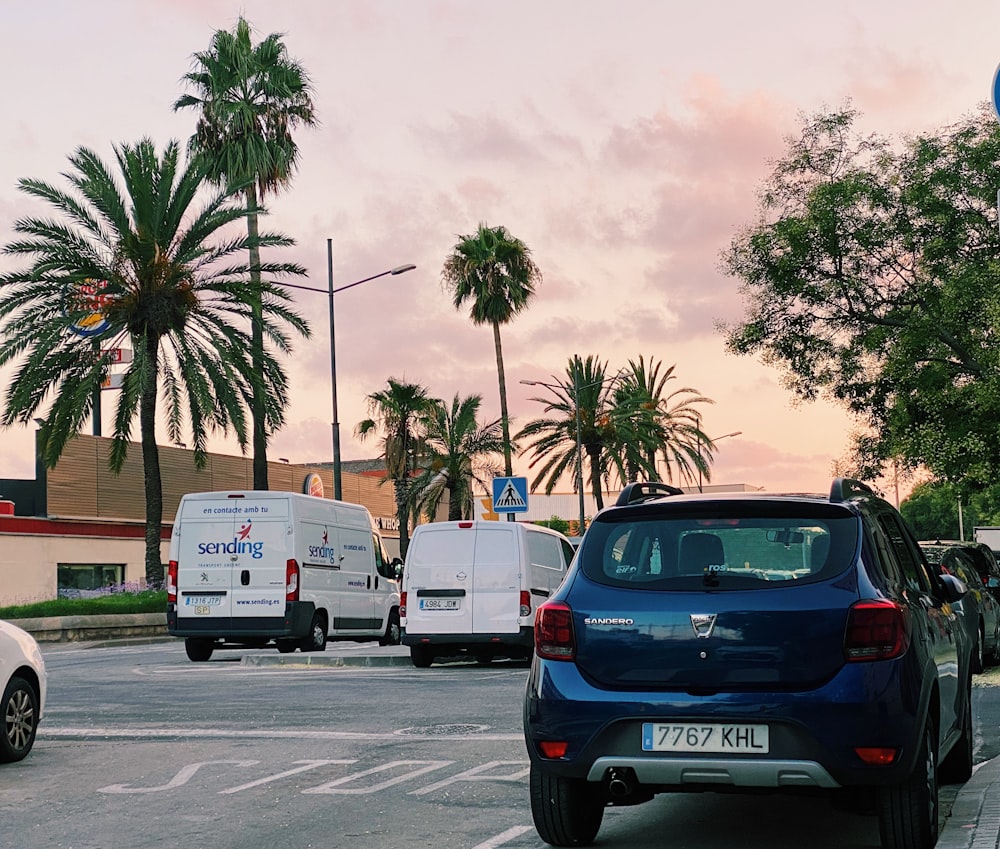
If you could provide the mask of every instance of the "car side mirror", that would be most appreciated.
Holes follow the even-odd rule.
[[[954,603],[960,601],[968,591],[966,584],[958,578],[950,574],[940,574],[939,581],[943,591],[942,595],[945,601],[949,603]]]

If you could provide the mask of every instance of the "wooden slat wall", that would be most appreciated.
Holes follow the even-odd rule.
[[[108,467],[111,439],[80,434],[68,444],[57,467],[47,472],[47,513],[52,518],[94,518],[145,521],[145,502],[141,447],[138,443],[131,444],[125,464],[119,476],[112,473]],[[209,454],[205,469],[195,469],[192,451],[166,446],[158,446],[163,494],[163,516],[166,523],[172,522],[182,495],[188,492],[227,490],[244,490],[252,488],[252,457]],[[365,505],[375,517],[395,517],[394,487],[390,481],[379,487],[379,478],[344,472],[342,476],[343,500]],[[304,465],[268,462],[269,485],[272,490],[302,492],[304,479],[311,473],[320,474],[327,497],[333,494],[332,470]]]

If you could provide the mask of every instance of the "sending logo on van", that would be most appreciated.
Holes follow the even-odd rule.
[[[253,542],[248,539],[252,528],[252,520],[247,520],[231,542],[214,542],[198,543],[198,554],[250,554],[253,559],[262,559],[264,542]]]
[[[322,545],[317,546],[313,545],[308,547],[309,557],[334,563],[339,562],[336,552],[334,547],[328,545],[328,529],[324,528],[322,536]]]

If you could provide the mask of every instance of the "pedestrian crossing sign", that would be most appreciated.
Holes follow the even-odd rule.
[[[527,481],[526,477],[500,477],[492,480],[493,511],[497,513],[522,513],[528,511],[528,500]]]

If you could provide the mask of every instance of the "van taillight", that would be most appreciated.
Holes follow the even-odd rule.
[[[399,614],[401,618],[405,618],[406,616],[407,592],[403,590],[400,594]]]
[[[177,561],[169,561],[167,573],[166,589],[167,593],[167,599],[168,603],[176,603],[177,597],[177,587],[178,565]]]
[[[572,661],[575,657],[575,640],[572,609],[564,602],[545,602],[536,610],[534,629],[535,650],[538,657],[554,660]]]
[[[889,659],[898,657],[905,653],[910,643],[911,635],[911,622],[907,608],[888,600],[867,600],[857,602],[849,609],[844,645],[845,658],[850,662]]]
[[[286,563],[286,601],[299,601],[299,568],[296,560],[290,558]]]
[[[520,593],[520,617],[526,617],[531,615],[531,603],[530,592],[522,590]]]

